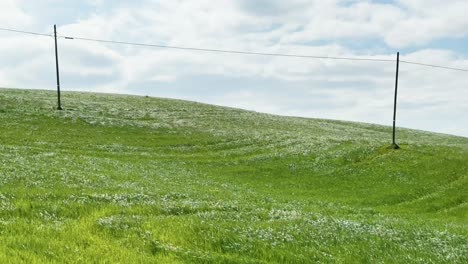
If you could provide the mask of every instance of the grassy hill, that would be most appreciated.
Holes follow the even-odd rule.
[[[391,128],[368,124],[277,116],[184,101],[144,97],[79,93],[64,93],[64,111],[55,111],[55,92],[0,89],[0,262],[50,263],[79,262],[136,263],[373,263],[468,263],[468,138],[403,129],[397,131],[401,150],[388,150]]]

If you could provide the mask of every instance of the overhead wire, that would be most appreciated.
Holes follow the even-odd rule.
[[[136,46],[151,47],[173,49],[195,51],[209,52],[226,53],[236,54],[269,56],[284,57],[310,58],[317,59],[349,60],[358,61],[367,61],[390,62],[395,61],[391,59],[381,59],[367,58],[351,57],[323,56],[294,54],[275,53],[255,52],[232,50],[213,49],[203,48],[186,47],[178,46],[173,46],[157,44],[149,44],[133,42],[129,42],[109,40],[89,38],[61,35],[57,35],[57,37],[72,40],[80,40],[114,44],[131,45]],[[50,35],[27,31],[8,29],[4,28],[0,28],[0,30],[13,32],[45,36],[53,36],[53,34]]]
[[[10,32],[19,33],[27,34],[41,36],[53,37],[53,34],[47,34],[35,32],[19,30],[4,28],[0,28],[1,31],[6,31]]]
[[[308,55],[296,54],[275,53],[261,52],[255,52],[235,50],[214,49],[206,48],[200,48],[181,46],[176,46],[156,44],[149,44],[143,43],[108,40],[103,39],[79,37],[64,35],[57,35],[57,37],[72,40],[78,40],[114,44],[159,48],[183,50],[205,52],[227,53],[232,54],[257,55],[263,56],[286,57],[317,59],[345,60],[352,61],[364,61],[387,62],[396,62],[392,59],[367,58],[359,57],[349,57],[327,56]],[[400,60],[401,63],[444,69],[468,72],[468,69],[429,64],[404,60]],[[35,32],[11,29],[7,28],[0,28],[1,31],[29,34],[33,35],[53,37],[53,34],[46,34]]]
[[[108,40],[88,38],[79,37],[71,36],[57,36],[66,39],[75,39],[79,40],[105,43],[129,45],[149,47],[164,48],[171,49],[186,50],[207,52],[228,53],[234,54],[255,55],[269,56],[286,57],[308,58],[321,59],[346,60],[363,61],[373,61],[388,62],[392,62],[395,60],[385,59],[359,58],[357,57],[346,57],[324,56],[307,55],[293,54],[275,53],[255,52],[232,50],[211,49],[205,48],[199,48],[189,47],[175,46],[155,44],[150,44],[130,42]]]
[[[452,70],[468,72],[468,69],[464,69],[460,68],[451,67],[436,65],[423,63],[407,61],[405,60],[400,60],[401,63],[403,63],[415,65],[430,67],[437,68]]]

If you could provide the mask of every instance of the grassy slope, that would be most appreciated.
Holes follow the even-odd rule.
[[[348,122],[282,117],[176,100],[125,96],[66,93],[63,99],[66,111],[54,111],[54,92],[2,89],[0,97],[0,261],[48,262],[134,262],[205,263],[320,262],[466,263],[468,254],[467,202],[468,184],[468,139],[419,131],[399,130],[398,137],[402,150],[387,150],[390,129],[386,127]]]

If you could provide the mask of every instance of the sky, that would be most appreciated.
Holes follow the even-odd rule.
[[[398,51],[402,60],[468,69],[468,20],[465,15],[468,5],[467,0],[382,0],[364,1],[342,0],[196,0],[142,0],[138,1],[102,0],[62,1],[52,0],[1,0],[0,5],[0,27],[51,34],[56,23],[59,35],[185,47],[321,56],[354,57],[395,60]],[[132,94],[183,99],[282,115],[344,120],[391,125],[393,114],[393,99],[395,80],[395,62],[363,61],[351,61],[212,53],[89,42],[80,40],[58,39],[62,90]],[[468,72],[448,70],[401,63],[398,96],[397,126],[446,133],[468,137]],[[56,86],[54,48],[53,38],[0,31],[0,87],[55,90]],[[62,102],[66,108],[66,97]]]

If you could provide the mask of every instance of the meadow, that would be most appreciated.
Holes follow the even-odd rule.
[[[54,91],[0,89],[0,263],[468,263],[468,138],[398,128],[399,150],[390,149],[391,128],[372,124],[278,116],[179,100],[135,96],[68,92],[63,94],[63,111],[56,111]]]

